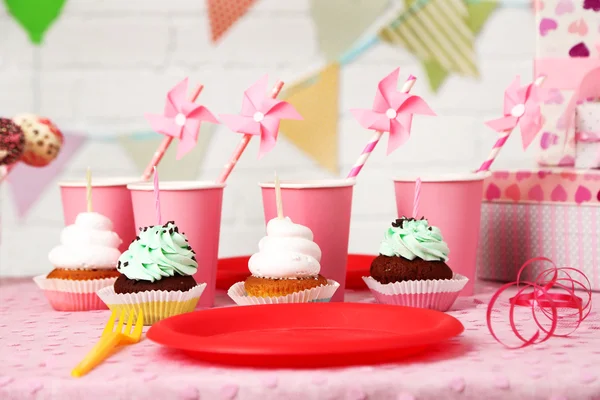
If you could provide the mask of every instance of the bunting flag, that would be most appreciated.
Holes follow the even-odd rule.
[[[415,55],[422,61],[427,72],[432,90],[437,91],[446,76],[451,72],[466,76],[478,76],[474,46],[475,35],[470,26],[470,10],[462,0],[406,0],[410,1],[408,9],[401,14],[379,32],[380,39],[385,42],[404,47]]]
[[[317,38],[320,49],[328,61],[336,60],[356,42],[360,37],[385,10],[389,4],[389,0],[356,0],[349,2],[345,0],[311,0],[310,9],[317,31]]]
[[[60,14],[66,0],[4,0],[7,10],[19,23],[27,32],[31,41],[35,44],[41,44],[45,33]]]
[[[49,185],[54,182],[55,178],[60,175],[64,168],[86,141],[87,137],[83,135],[64,133],[64,141],[58,157],[48,165],[43,167],[32,167],[20,162],[13,168],[7,178],[8,183],[17,209],[17,214],[19,219],[23,219],[27,214],[29,210],[37,201]]]
[[[255,2],[257,0],[207,0],[208,14],[211,32],[211,38],[213,42],[217,42],[226,31],[240,18],[244,15]]]
[[[339,78],[340,65],[336,63],[331,63],[314,76],[293,85],[282,94],[281,98],[292,104],[303,117],[303,121],[289,120],[282,120],[280,126],[280,132],[296,146],[322,167],[335,174],[339,173],[338,158],[338,112]]]
[[[160,177],[164,180],[193,180],[197,178],[211,139],[218,125],[202,123],[197,143],[193,149],[180,160],[176,160],[177,146],[172,144],[166,152],[160,163]],[[141,175],[150,161],[154,153],[164,138],[157,134],[155,138],[148,139],[145,134],[142,138],[138,135],[123,135],[118,138],[118,142],[122,145],[133,161]]]

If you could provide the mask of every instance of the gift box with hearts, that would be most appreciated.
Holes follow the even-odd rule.
[[[540,152],[538,158],[538,164],[546,166],[574,166],[577,152],[577,141],[575,124],[576,106],[590,98],[600,98],[600,0],[535,0],[537,23],[537,38],[535,68],[536,76],[545,75],[546,79],[543,86],[549,90],[542,112],[544,124],[539,138]]]
[[[600,101],[594,101],[585,103],[577,107],[576,112],[576,133],[577,151],[575,165],[577,168],[590,169],[600,169]]]
[[[600,291],[600,170],[581,170],[570,168],[554,168],[543,170],[495,171],[484,183],[478,263],[478,278],[508,282],[516,280],[519,267],[528,260],[535,257],[548,257],[561,266],[568,266],[582,270],[590,280],[593,290]],[[525,270],[528,275],[521,278],[534,281],[538,272],[533,268]]]

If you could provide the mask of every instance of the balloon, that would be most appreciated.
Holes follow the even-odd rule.
[[[63,7],[66,0],[4,0],[8,11],[19,23],[27,32],[31,41],[35,44],[39,44],[43,41],[43,36],[50,26],[59,15]]]

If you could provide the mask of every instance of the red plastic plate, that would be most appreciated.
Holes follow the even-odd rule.
[[[217,279],[216,283],[217,289],[227,290],[235,283],[245,280],[250,274],[248,270],[248,261],[251,256],[242,256],[238,257],[218,259]],[[348,289],[365,289],[367,288],[362,279],[363,276],[368,276],[371,262],[377,256],[371,255],[366,255],[352,254],[348,256],[346,287]]]
[[[205,362],[229,365],[262,368],[307,368],[375,364],[397,361],[425,350],[430,346],[460,334],[465,327],[454,317],[437,311],[407,307],[373,304],[349,303],[310,303],[306,304],[287,304],[229,307],[198,311],[169,318],[154,324],[146,334],[149,339],[165,346],[184,351]]]

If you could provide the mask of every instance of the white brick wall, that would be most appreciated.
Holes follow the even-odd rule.
[[[261,0],[227,35],[218,47],[210,44],[204,0],[79,0],[68,2],[58,22],[47,35],[45,45],[39,49],[31,46],[22,30],[6,15],[0,12],[0,115],[9,116],[17,112],[32,111],[52,118],[62,127],[85,129],[96,135],[149,129],[142,113],[162,109],[165,91],[184,76],[207,85],[201,100],[217,113],[236,113],[239,109],[242,91],[264,73],[289,82],[322,64],[307,0]],[[340,135],[340,159],[342,174],[348,170],[370,134],[359,126],[346,110],[351,107],[364,107],[370,104],[377,81],[397,66],[422,78],[413,91],[425,97],[438,114],[437,118],[416,118],[409,144],[385,158],[385,146],[379,146],[364,169],[355,190],[350,251],[374,253],[384,226],[396,215],[390,176],[406,167],[416,171],[467,170],[476,168],[487,154],[496,136],[482,122],[500,113],[504,88],[517,73],[530,80],[534,47],[534,20],[531,10],[523,8],[502,8],[492,16],[477,42],[481,80],[452,77],[437,95],[430,93],[421,66],[411,55],[400,49],[379,45],[344,69],[342,73]],[[276,149],[260,162],[256,161],[257,141],[252,143],[229,181],[224,200],[222,237],[221,256],[248,254],[254,251],[264,230],[260,191],[254,182],[271,176],[275,167],[282,178],[314,178],[330,176],[282,138]],[[58,241],[62,220],[58,188],[53,183],[24,221],[17,221],[8,188],[1,186],[2,242],[0,253],[0,275],[30,275],[48,271],[47,253]],[[91,166],[96,176],[136,174],[133,163],[116,143],[89,141],[58,179],[83,176],[86,166]],[[221,126],[213,137],[200,179],[214,179],[240,137]],[[527,166],[534,164],[532,155],[523,154],[515,137],[509,141],[495,167]]]

